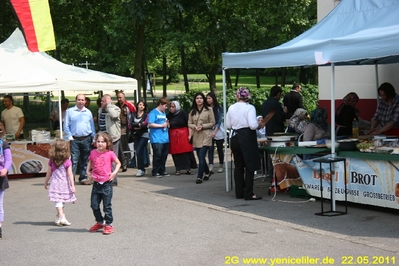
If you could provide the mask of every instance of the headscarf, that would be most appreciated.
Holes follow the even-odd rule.
[[[358,95],[354,92],[350,92],[343,98],[343,102],[337,109],[336,116],[338,116],[342,110],[345,105],[347,105],[351,106],[355,109],[356,109],[356,105],[359,100],[359,99]]]
[[[307,112],[305,109],[301,108],[297,108],[292,116],[289,121],[289,127],[293,129],[299,134],[303,133],[307,124],[308,124],[306,120],[305,120],[307,116]]]
[[[176,109],[174,113],[172,114],[176,115],[180,112],[181,108],[180,103],[177,101],[172,101],[171,104],[172,102],[175,106],[175,110]]]
[[[236,97],[240,100],[242,100],[246,102],[248,102],[251,98],[251,96],[248,88],[246,87],[241,87],[237,90],[236,95]]]
[[[321,108],[319,107],[312,111],[311,116],[310,123],[312,123],[314,124],[319,128],[323,129],[325,132],[327,129],[327,120],[326,122],[327,117],[327,113],[325,108]]]

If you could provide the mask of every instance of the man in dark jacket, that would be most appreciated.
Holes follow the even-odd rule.
[[[266,124],[266,135],[270,136],[277,132],[285,132],[285,125],[284,125],[287,109],[285,106],[284,109],[279,101],[281,97],[282,92],[282,88],[278,86],[271,87],[270,96],[262,105],[262,115],[264,119],[270,112],[274,112],[274,114],[271,118]]]
[[[290,92],[286,94],[283,100],[284,105],[285,107],[286,105],[287,109],[286,119],[290,119],[297,108],[304,108],[303,106],[302,97],[300,93],[302,89],[301,85],[298,83],[294,83],[292,88]]]

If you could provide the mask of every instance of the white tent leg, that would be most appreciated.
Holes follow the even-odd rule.
[[[226,160],[225,165],[224,163],[225,171],[225,176],[226,188],[226,192],[229,192],[231,189],[229,181],[228,165],[228,161],[227,150],[228,152],[227,145],[227,134],[225,134],[224,139],[224,144],[225,142],[224,148],[224,152]],[[226,94],[226,79],[225,68],[222,69],[223,79],[223,109],[224,119],[226,116],[227,111]],[[224,124],[224,128],[226,129],[226,127],[225,122],[221,122]]]

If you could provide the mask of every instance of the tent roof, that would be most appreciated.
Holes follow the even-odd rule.
[[[399,21],[397,17],[399,13],[399,0],[342,0],[327,16],[313,27],[290,41],[274,48],[250,52],[234,53],[223,53],[223,68],[265,68],[322,65],[328,65],[332,63],[339,65],[380,64],[395,63],[399,62]]]
[[[132,78],[124,77],[65,64],[60,62],[43,52],[30,52],[27,47],[23,36],[20,30],[16,29],[12,35],[4,42],[0,46],[0,92],[30,92],[60,90],[90,90],[94,91],[103,90],[117,90],[132,91],[137,89],[137,81]]]

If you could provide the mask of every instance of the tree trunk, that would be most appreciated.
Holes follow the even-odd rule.
[[[134,73],[134,77],[137,81],[138,95],[139,100],[141,98],[141,94],[142,72],[142,64],[144,51],[144,47],[145,33],[144,35],[145,29],[145,25],[143,24],[138,24],[136,27],[136,43],[135,60]],[[145,92],[144,90],[144,94],[145,96]]]
[[[308,84],[309,82],[309,77],[308,79],[309,72],[309,68],[300,67],[299,82],[302,84]]]
[[[236,74],[235,87],[239,86],[238,85],[239,77],[240,73],[240,69],[238,69],[236,70]]]
[[[286,81],[286,67],[284,67],[282,68],[281,77],[281,87],[285,87]]]
[[[216,92],[217,88],[216,87],[216,80],[217,66],[212,66],[211,70],[208,76],[209,85],[210,91],[215,92]]]
[[[185,46],[182,44],[180,47],[181,65],[181,69],[183,76],[185,91],[187,94],[189,91],[189,86],[187,69],[186,64],[186,59]],[[185,32],[184,28],[183,17],[181,11],[179,14],[180,28],[180,32],[183,34]]]
[[[232,89],[232,85],[230,71],[231,70],[227,69],[225,70],[226,84],[226,88],[228,89]]]
[[[260,80],[259,69],[256,69],[256,80],[257,88],[260,88]]]
[[[167,97],[167,92],[166,94],[167,88],[167,60],[166,56],[164,56],[162,57],[163,65],[163,97]]]
[[[185,49],[184,45],[181,45],[180,48],[181,61],[182,71],[184,82],[185,91],[188,92],[189,92],[189,88],[188,75],[186,67],[186,63],[185,58],[186,58]]]

